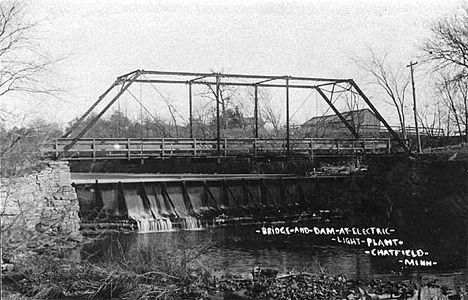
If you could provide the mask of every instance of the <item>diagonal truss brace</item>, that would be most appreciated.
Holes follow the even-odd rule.
[[[330,100],[320,88],[317,87],[315,88],[321,96],[327,103],[330,107],[345,125],[354,136],[354,137],[358,139],[360,138],[360,136],[337,109]]]
[[[379,120],[381,121],[392,136],[407,153],[411,152],[410,151],[410,150],[406,144],[395,132],[381,115],[377,110],[375,107],[354,81],[354,80],[350,79],[349,82],[356,90],[358,93],[371,109]]]
[[[132,84],[141,74],[141,71],[137,71],[129,74],[132,75],[127,79],[120,78],[106,91],[80,119],[78,120],[82,120],[76,123],[67,133],[66,135],[70,134],[74,128],[76,128],[81,122],[102,100],[110,91],[113,88],[119,83],[122,82],[122,88],[118,93],[102,110],[98,115],[96,115],[86,127],[80,131],[76,137],[74,137],[70,144],[65,147],[62,152],[58,157],[59,160],[64,157],[67,153],[89,130],[102,116],[115,102]]]

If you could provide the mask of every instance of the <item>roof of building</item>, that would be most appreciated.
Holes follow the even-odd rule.
[[[255,124],[255,117],[243,117],[243,119],[244,125],[249,126],[254,126]],[[263,126],[266,122],[260,117],[258,119],[258,124],[259,126]]]
[[[305,122],[302,126],[314,126],[318,124],[324,125],[322,124],[337,123],[342,123],[342,122],[338,115],[334,114],[333,115],[317,116],[312,118]],[[366,108],[364,109],[356,110],[344,112],[341,112],[341,114],[345,119],[347,121],[351,122],[353,118],[357,115],[360,115],[366,113],[364,112],[368,112],[375,116],[375,115],[370,109]]]

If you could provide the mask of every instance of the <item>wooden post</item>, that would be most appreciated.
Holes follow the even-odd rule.
[[[310,141],[310,157],[313,158],[313,138],[311,138]]]
[[[197,141],[195,138],[193,141],[194,152],[194,156],[198,155],[197,154]]]
[[[58,146],[58,139],[55,139],[55,156],[57,159],[59,155]]]
[[[257,147],[257,139],[255,138],[253,142],[254,152],[254,157],[257,157],[258,150]]]
[[[224,155],[226,158],[227,154],[227,150],[228,152],[227,147],[227,140],[225,137],[224,142]]]
[[[130,138],[128,138],[127,141],[127,159],[130,160],[131,154],[131,149]]]
[[[144,145],[143,137],[140,141],[140,158],[143,159],[143,151],[144,153],[143,149]]]
[[[164,157],[165,155],[165,146],[164,148],[165,144],[164,146],[165,142],[165,140],[166,139],[162,138],[161,143],[161,151],[162,149],[161,154],[161,156]]]
[[[92,143],[92,147],[93,151],[92,156],[94,160],[96,156],[96,151],[95,147],[96,148],[95,140],[93,137]]]
[[[96,208],[100,210],[103,206],[103,201],[102,192],[100,188],[98,180],[95,180],[95,184],[93,185],[94,191],[94,204]]]

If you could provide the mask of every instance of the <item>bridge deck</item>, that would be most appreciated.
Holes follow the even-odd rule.
[[[287,141],[282,139],[261,139],[247,138],[243,139],[231,138],[222,139],[218,142],[214,139],[164,138],[126,139],[116,138],[85,138],[80,140],[62,157],[68,160],[111,159],[132,159],[190,157],[194,158],[211,157],[267,157],[300,156],[310,157],[319,156],[342,156],[365,155],[388,155],[391,151],[391,139],[380,138],[358,139],[330,139],[324,138],[290,139],[289,152],[287,148]],[[72,139],[60,138],[44,146],[42,152],[45,157],[58,158],[62,153],[64,148],[71,143]]]

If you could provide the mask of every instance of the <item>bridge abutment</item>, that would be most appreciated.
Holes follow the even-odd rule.
[[[2,231],[27,231],[69,233],[79,232],[80,223],[79,214],[79,205],[76,192],[72,186],[70,168],[68,162],[64,161],[46,161],[42,169],[21,177],[11,178],[2,178],[0,189],[0,206]]]

